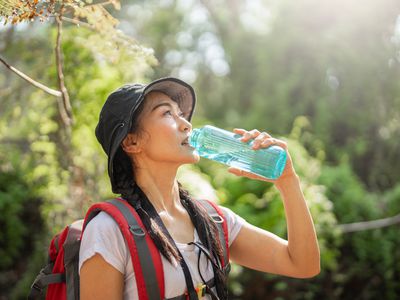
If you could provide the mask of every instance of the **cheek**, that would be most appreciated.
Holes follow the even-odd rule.
[[[158,136],[158,137],[152,140],[151,143],[150,147],[154,150],[152,151],[160,152],[164,152],[169,150],[167,149],[171,149],[176,147],[173,140],[172,139],[167,137],[168,136]]]
[[[150,157],[154,159],[157,159],[169,157],[171,158],[171,155],[177,155],[180,151],[180,137],[183,135],[179,131],[178,125],[176,121],[172,118],[160,118],[148,118],[143,129],[146,132],[145,137],[145,143],[143,147],[144,152]]]
[[[146,142],[145,147],[146,151],[147,151],[153,155],[160,154],[176,149],[178,141],[176,135],[176,130],[171,126],[160,126],[153,129],[150,134]]]

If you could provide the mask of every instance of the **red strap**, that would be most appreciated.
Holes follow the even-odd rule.
[[[137,221],[140,226],[146,233],[145,238],[150,251],[150,255],[152,256],[153,263],[156,271],[158,283],[161,295],[161,299],[165,299],[164,272],[160,253],[150,236],[146,231],[141,219],[140,218],[135,209],[126,201],[120,198],[116,199],[120,201],[128,207],[128,208],[135,217]],[[130,236],[132,239],[131,235]]]
[[[93,213],[104,211],[112,217],[118,225],[128,245],[135,274],[139,298],[141,300],[147,300],[148,298],[145,285],[145,281],[139,259],[139,255],[133,238],[128,225],[127,221],[117,207],[116,207],[110,203],[104,202],[100,203],[97,203],[90,207],[86,215],[83,230],[84,230],[89,219],[93,217]],[[164,299],[165,290],[164,281],[164,276],[161,258],[160,254],[153,242],[147,233],[145,237],[147,243],[156,269],[157,279],[161,294],[161,298]],[[130,211],[136,219],[140,227],[146,232],[142,222],[136,211],[125,201],[121,199],[117,199],[127,206]]]
[[[49,257],[51,261],[55,261],[57,257],[60,248],[59,245],[60,234],[55,235],[51,241],[48,252],[49,253]],[[66,236],[65,234],[64,239],[65,241]]]
[[[220,208],[215,202],[205,199],[210,205],[212,205],[217,212],[223,219],[224,221],[222,225],[225,239],[225,242],[227,254],[227,259],[229,263],[229,253],[230,255],[229,248],[229,235],[228,231],[227,222],[226,218],[224,214]],[[223,262],[225,261],[223,260],[222,260]]]

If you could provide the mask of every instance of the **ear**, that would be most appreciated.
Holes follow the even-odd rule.
[[[138,143],[137,138],[136,136],[130,133],[128,133],[128,134],[124,139],[121,144],[122,149],[126,152],[129,153],[135,154],[140,152],[141,150]]]

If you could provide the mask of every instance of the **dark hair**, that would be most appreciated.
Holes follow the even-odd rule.
[[[116,175],[115,185],[117,192],[135,208],[143,223],[149,235],[162,255],[171,263],[180,261],[180,257],[176,249],[156,222],[157,215],[154,215],[155,210],[150,208],[151,204],[146,198],[140,195],[142,192],[135,182],[134,173],[135,168],[134,163],[124,151],[120,147],[115,157],[121,163],[115,164],[119,166],[115,171]],[[182,186],[178,181],[180,201],[187,211],[193,224],[197,231],[200,241],[206,248],[212,257],[217,260],[223,258],[223,249],[219,240],[212,237],[219,236],[217,226],[204,208],[192,199],[188,191],[182,188]],[[216,270],[213,264],[216,285],[218,294],[221,299],[226,299],[226,275],[219,270]],[[140,116],[143,110],[145,100],[134,113],[130,133],[140,134],[143,130],[140,126]]]

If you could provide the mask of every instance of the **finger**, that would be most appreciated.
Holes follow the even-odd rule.
[[[237,176],[243,177],[241,176],[247,176],[245,177],[249,176],[250,172],[247,172],[243,170],[233,167],[229,167],[228,169],[228,173],[229,172]]]
[[[271,136],[269,134],[265,132],[261,132],[254,140],[253,145],[252,143],[252,148],[254,149],[258,149],[263,142],[267,139],[271,138]]]
[[[256,129],[253,129],[253,130],[246,132],[241,139],[241,141],[246,142],[247,142],[252,139],[256,138],[260,133],[261,132]]]
[[[260,144],[261,149],[262,148],[267,148],[273,145],[276,145],[282,147],[283,149],[287,149],[287,143],[284,141],[277,139],[273,138],[269,138],[265,140]]]
[[[232,167],[229,167],[228,169],[228,173],[229,172],[237,176],[241,176],[242,170]]]
[[[273,182],[273,181],[264,177],[256,175],[256,174],[239,169],[233,167],[229,167],[231,168],[228,168],[228,172],[229,172],[237,176],[242,177],[246,177],[251,179],[255,179],[269,182]]]
[[[233,131],[235,133],[242,135],[247,132],[247,130],[240,128],[234,128]]]
[[[260,145],[260,147],[264,148],[269,147],[273,145],[276,145],[277,141],[277,139],[270,137],[272,138],[265,139]]]

